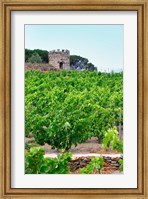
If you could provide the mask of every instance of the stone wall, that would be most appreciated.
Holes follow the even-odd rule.
[[[115,153],[113,156],[109,154],[108,155],[106,154],[107,155],[102,155],[102,156],[104,160],[103,166],[101,170],[101,173],[104,174],[115,173],[113,172],[119,171],[120,164],[119,163],[120,160],[123,160],[123,156],[121,155],[117,155],[116,157]],[[70,168],[73,167],[74,167],[75,170],[88,166],[86,165],[89,164],[92,158],[96,156],[83,156],[81,157],[75,157],[75,158],[71,160],[69,164]]]
[[[53,50],[54,51],[49,51],[48,58],[49,56],[49,65],[54,67],[58,69],[70,69],[70,51],[68,50],[64,50],[60,51],[59,48],[57,51]]]
[[[116,173],[120,173],[119,170],[120,165],[119,162],[121,160],[123,160],[123,156],[118,157],[104,156],[103,155],[104,161],[104,163],[102,168],[101,171],[102,174]]]
[[[107,167],[107,166],[111,166],[117,168],[119,168],[120,164],[119,166],[119,160],[123,159],[123,156],[118,157],[104,156],[103,156],[105,164],[104,166]]]

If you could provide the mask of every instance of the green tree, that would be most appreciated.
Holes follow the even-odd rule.
[[[36,53],[31,54],[33,55],[27,60],[31,63],[42,63],[42,60],[38,53],[34,52]]]
[[[70,58],[70,65],[72,69],[76,69],[78,67],[82,68],[80,69],[85,69],[91,71],[93,71],[97,69],[92,63],[90,63],[88,59],[77,55],[71,55]]]
[[[29,59],[32,55],[32,50],[28,49],[25,49],[25,62],[28,62]]]
[[[84,64],[87,64],[88,63],[88,59],[82,57],[77,55],[71,55],[70,58],[70,65],[75,65],[77,61],[81,60],[81,62],[82,60]]]
[[[92,71],[96,70],[95,69],[94,65],[92,63],[88,63],[86,68],[88,69],[86,70]]]
[[[38,53],[42,60],[42,62],[48,63],[48,51],[46,50],[35,49],[34,48],[33,53]]]
[[[48,51],[47,50],[33,49],[35,50],[25,49],[25,62],[29,62],[29,60],[34,53],[36,53],[41,57],[42,61],[42,62],[47,63],[48,63]]]

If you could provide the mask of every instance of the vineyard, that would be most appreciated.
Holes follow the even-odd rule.
[[[49,72],[33,71],[30,70],[25,72],[25,136],[27,137],[32,134],[37,144],[41,145],[48,144],[54,149],[55,148],[63,154],[58,156],[55,160],[48,158],[44,158],[44,151],[33,148],[26,152],[26,173],[68,173],[67,165],[72,156],[68,151],[74,144],[75,148],[79,143],[84,143],[89,139],[93,137],[97,137],[99,141],[103,144],[104,148],[112,147],[122,153],[123,148],[123,144],[118,135],[118,126],[123,124],[123,73],[107,73],[83,71],[75,71],[71,70],[67,71],[63,70],[59,71],[47,71]],[[80,173],[91,173],[91,169],[98,169],[98,173],[100,173],[100,169],[103,164],[103,160],[100,158],[93,158],[87,166],[87,167],[80,171]],[[36,163],[40,167],[39,171],[37,168],[31,169],[31,166],[33,168],[34,157],[36,157],[39,156],[38,160],[42,161],[42,163]],[[59,165],[61,160],[61,165],[66,165],[61,167],[59,166],[60,170],[52,171],[57,161]]]

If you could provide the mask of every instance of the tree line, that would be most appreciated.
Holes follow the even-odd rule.
[[[35,50],[25,49],[25,62],[28,63],[26,62],[33,63],[48,63],[48,52],[47,50],[33,49]],[[74,70],[86,70],[93,71],[98,69],[91,63],[90,63],[88,59],[80,56],[78,55],[70,55],[70,68]]]
[[[33,49],[35,50],[25,49],[25,62],[36,63],[48,63],[48,52],[47,50]]]

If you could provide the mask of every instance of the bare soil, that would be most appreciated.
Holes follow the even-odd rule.
[[[105,149],[101,146],[103,145],[99,143],[97,138],[95,137],[93,137],[87,141],[86,142],[86,143],[79,144],[75,147],[76,146],[72,146],[72,147],[69,151],[73,153],[71,154],[87,154],[91,153],[102,154],[120,154],[115,150],[110,149],[112,148],[106,149]],[[46,155],[47,154],[59,153],[57,149],[52,149],[50,148],[52,147],[47,144],[46,144],[43,146],[45,150]]]
[[[72,146],[72,147],[69,151],[73,153],[71,154],[89,154],[93,153],[100,154],[119,154],[118,151],[114,150],[110,149],[112,148],[104,149],[102,145],[102,144],[99,143],[98,138],[94,137],[92,137],[92,138],[86,141],[85,143],[79,144],[75,147],[76,146]],[[60,152],[56,149],[52,149],[50,145],[46,144],[42,146],[45,150],[45,154],[54,154]],[[31,138],[25,138],[25,143],[32,143],[34,142],[34,138],[33,137]]]

